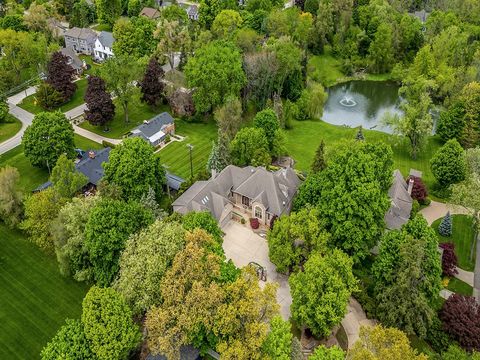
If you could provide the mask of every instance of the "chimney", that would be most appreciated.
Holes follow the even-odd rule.
[[[94,151],[92,150],[91,149],[88,153],[88,157],[91,159],[94,159],[96,155]]]
[[[412,193],[413,188],[414,184],[414,179],[412,178],[410,178],[408,182],[408,188],[407,190],[409,195],[413,194]]]

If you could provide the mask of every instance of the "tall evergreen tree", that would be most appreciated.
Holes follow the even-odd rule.
[[[217,142],[212,142],[212,148],[207,164],[207,170],[211,171],[215,170],[217,173],[221,171],[230,164],[230,160],[229,149],[228,141],[225,136],[219,132],[219,136]]]
[[[112,101],[110,93],[106,89],[105,81],[101,78],[96,76],[90,76],[88,79],[88,85],[84,99],[88,108],[85,111],[85,119],[91,124],[95,126],[106,126],[108,122],[112,120],[115,114],[115,106]]]
[[[327,165],[326,164],[324,153],[324,147],[325,145],[323,140],[322,140],[316,151],[315,157],[312,166],[312,172],[319,172],[325,169]]]
[[[152,106],[158,105],[162,99],[163,95],[164,85],[161,81],[164,75],[164,71],[157,59],[158,58],[152,57],[148,64],[143,78],[140,82],[140,86],[142,94],[142,101],[143,101]]]
[[[76,84],[72,82],[75,71],[68,63],[68,58],[60,52],[58,51],[53,53],[49,62],[47,65],[47,78],[46,82],[52,86],[56,90],[61,94],[65,103],[71,99],[77,88]]]

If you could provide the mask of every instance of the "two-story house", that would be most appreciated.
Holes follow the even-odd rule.
[[[91,29],[87,28],[81,28],[75,27],[64,32],[65,47],[73,50],[78,53],[89,55],[93,53],[94,44],[97,37],[96,32]]]
[[[113,52],[112,47],[113,49],[114,38],[111,32],[102,31],[98,36],[95,41],[94,46],[94,55],[97,60],[103,61],[113,56]]]

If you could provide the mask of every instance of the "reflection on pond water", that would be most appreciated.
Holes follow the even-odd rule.
[[[393,83],[387,82],[365,81],[351,81],[346,83],[336,85],[328,89],[328,93],[329,97],[325,106],[322,119],[326,122],[336,125],[345,125],[351,127],[357,127],[361,125],[366,129],[373,129],[389,133],[392,132],[390,128],[382,123],[382,119],[387,112],[393,114],[402,114],[400,107],[401,99],[398,95],[398,91],[399,87]]]

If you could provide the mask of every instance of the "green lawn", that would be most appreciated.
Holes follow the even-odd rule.
[[[447,289],[453,292],[464,295],[471,296],[473,292],[473,287],[468,284],[454,277],[452,278],[451,278],[447,287]]]
[[[322,139],[325,141],[327,153],[337,145],[342,142],[349,139],[354,139],[358,129],[348,128],[332,125],[319,120],[310,120],[306,121],[293,121],[293,129],[286,131],[287,137],[287,153],[297,161],[296,168],[300,170],[309,171],[317,147],[320,143]],[[434,184],[435,180],[430,170],[429,161],[435,151],[441,146],[439,140],[435,137],[430,138],[425,148],[419,155],[416,161],[410,157],[408,143],[399,137],[372,130],[363,130],[366,141],[373,141],[371,142],[383,141],[391,145],[394,153],[394,167],[400,169],[404,176],[408,175],[410,168],[414,168],[423,172],[423,179],[429,189]]]
[[[159,152],[163,164],[165,164],[170,172],[186,179],[190,177],[190,169],[189,150],[186,145],[190,143],[194,146],[192,153],[194,175],[205,168],[208,158],[210,154],[212,141],[216,139],[217,133],[217,129],[215,123],[211,121],[207,123],[188,123],[181,120],[176,120],[176,133],[186,137],[182,142],[173,142]]]
[[[326,46],[324,54],[309,57],[307,69],[308,75],[311,79],[320,83],[327,87],[334,85],[338,80],[345,77],[341,69],[342,65],[340,60],[332,56],[330,48]]]
[[[129,132],[133,128],[141,124],[144,120],[148,120],[160,113],[165,111],[169,112],[170,108],[165,104],[155,108],[150,107],[150,106],[139,101],[136,101],[130,105],[128,109],[129,115],[129,122],[125,123],[124,113],[122,108],[118,102],[114,100],[116,111],[114,119],[108,124],[109,130],[108,132],[104,132],[104,126],[93,126],[86,121],[79,125],[80,127],[101,135],[112,138],[121,138]]]
[[[0,167],[7,165],[9,165],[17,168],[20,173],[20,178],[19,185],[21,190],[25,192],[29,192],[48,180],[48,170],[33,167],[23,153],[23,146],[21,145],[0,156]],[[101,144],[90,141],[90,140],[75,134],[75,146],[82,149],[98,149],[102,148]]]
[[[14,117],[10,115],[8,115],[8,119],[6,120],[9,122],[1,123],[0,124],[0,143],[1,143],[7,140],[12,137],[20,130],[22,125],[20,121]]]
[[[77,89],[74,95],[70,101],[63,105],[58,109],[64,112],[68,111],[84,103],[84,96],[86,91],[87,85],[87,80],[85,78],[75,82],[77,85]],[[46,110],[39,106],[36,102],[36,93],[25,98],[18,106],[31,113],[36,114]]]
[[[432,228],[437,232],[440,242],[453,242],[455,245],[455,252],[458,259],[459,267],[467,271],[473,271],[475,266],[475,247],[471,248],[474,243],[474,231],[472,226],[473,220],[470,216],[464,215],[452,215],[453,223],[453,233],[451,237],[444,237],[438,234],[438,228],[442,219],[438,219],[432,224]],[[473,254],[473,258],[471,258],[471,254]]]
[[[37,359],[41,350],[63,324],[66,318],[78,318],[81,313],[81,302],[87,290],[87,285],[60,276],[56,260],[42,252],[27,240],[20,232],[7,229],[4,225],[0,224],[0,245],[1,249],[0,262],[0,317],[1,321],[0,342],[0,359]]]

